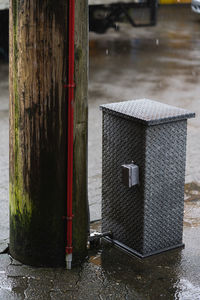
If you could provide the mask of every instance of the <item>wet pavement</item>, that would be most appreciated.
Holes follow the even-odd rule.
[[[7,300],[18,300],[25,299],[34,300],[91,299],[109,300],[113,299],[140,300],[160,300],[158,299],[170,300],[174,299],[181,300],[200,300],[200,279],[199,275],[200,263],[200,226],[200,185],[194,184],[188,184],[186,187],[186,195],[184,229],[184,235],[185,249],[180,249],[171,251],[142,260],[125,254],[117,249],[109,245],[103,244],[98,250],[90,251],[88,260],[80,267],[76,267],[71,271],[60,269],[55,269],[35,268],[23,265],[18,262],[7,255],[0,255],[0,299]],[[91,227],[92,231],[101,231],[101,222],[94,222]]]
[[[182,300],[200,300],[200,206],[200,121],[199,117],[200,109],[200,89],[199,85],[200,73],[200,18],[192,13],[189,7],[170,7],[160,8],[158,26],[151,28],[132,28],[124,23],[121,27],[121,31],[117,33],[110,30],[104,35],[90,34],[89,134],[89,193],[90,207],[92,220],[100,219],[101,193],[101,114],[99,110],[99,104],[130,99],[148,98],[185,108],[196,112],[197,118],[188,122],[188,145],[185,192],[184,239],[185,248],[172,251],[142,260],[130,257],[113,247],[106,245],[95,251],[90,251],[88,259],[82,266],[69,271],[58,269],[35,268],[23,265],[16,261],[6,254],[0,255],[0,300],[43,299],[96,299],[158,300],[162,299],[169,300],[173,299]],[[6,247],[8,235],[8,83],[8,66],[0,63],[0,208],[0,251]],[[91,224],[91,230],[101,230],[101,221]]]
[[[95,213],[100,210],[101,196],[101,114],[99,111],[99,105],[111,102],[116,102],[125,100],[146,98],[177,106],[196,112],[196,118],[188,121],[188,135],[186,177],[186,182],[200,182],[200,129],[200,55],[200,17],[192,13],[189,6],[184,7],[176,6],[160,7],[158,18],[158,24],[156,27],[142,28],[132,28],[128,25],[122,25],[120,33],[115,32],[111,29],[104,35],[90,34],[90,66],[89,105],[89,198],[91,205],[92,217],[96,218],[100,218],[100,213]]]

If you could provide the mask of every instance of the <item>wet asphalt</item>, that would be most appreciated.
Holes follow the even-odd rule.
[[[159,9],[158,22],[157,27],[139,28],[132,28],[128,25],[122,25],[119,33],[115,32],[111,29],[104,35],[90,34],[90,70],[89,99],[89,197],[91,205],[92,217],[100,218],[100,214],[95,213],[97,205],[100,209],[101,195],[101,114],[99,111],[99,105],[111,102],[125,101],[125,100],[146,98],[181,107],[196,112],[196,118],[188,121],[188,136],[187,151],[186,182],[200,182],[200,169],[199,165],[200,161],[200,130],[200,85],[200,17],[192,13],[189,6],[184,7],[176,6],[168,6]]]
[[[148,98],[185,108],[196,112],[197,118],[188,121],[188,140],[185,195],[184,237],[185,248],[168,252],[142,260],[128,256],[110,245],[102,245],[98,250],[90,250],[88,259],[83,265],[72,270],[36,268],[23,265],[16,261],[6,254],[0,255],[0,300],[39,299],[53,299],[57,300],[68,299],[109,299],[152,300],[163,299],[200,300],[200,169],[199,165],[200,159],[200,121],[199,117],[200,109],[200,89],[199,85],[200,69],[200,19],[190,11],[190,7],[173,7],[169,6],[159,10],[158,26],[150,28],[132,28],[127,24],[121,25],[120,32],[115,32],[111,29],[104,35],[90,34],[90,72],[89,95],[89,196],[92,221],[100,218],[101,194],[101,114],[99,110],[99,104],[131,99]],[[0,211],[0,251],[6,247],[9,232],[8,219],[8,76],[8,65],[1,62],[0,67]],[[101,221],[92,223],[91,230],[101,230]]]

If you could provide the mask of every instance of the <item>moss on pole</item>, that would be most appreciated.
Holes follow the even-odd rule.
[[[37,266],[64,266],[65,259],[66,231],[66,223],[63,218],[66,213],[67,193],[66,189],[67,177],[67,94],[64,87],[67,78],[68,26],[68,18],[67,14],[68,4],[66,0],[51,1],[11,0],[10,5],[10,152],[10,252],[13,257],[24,263]],[[86,256],[87,228],[88,224],[87,193],[87,68],[88,43],[87,38],[87,2],[76,0],[76,18],[83,21],[76,26],[76,42],[75,49],[76,53],[75,62],[76,72],[75,77],[76,87],[75,96],[74,147],[74,225],[74,240],[75,262]]]

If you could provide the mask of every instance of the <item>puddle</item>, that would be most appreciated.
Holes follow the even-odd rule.
[[[101,252],[97,251],[96,253],[92,252],[85,267],[90,268],[98,268],[99,274],[103,274],[103,281],[110,285],[112,290],[113,285],[117,286],[122,292],[125,285],[128,292],[126,299],[155,300],[159,299],[196,300],[200,300],[200,284],[193,282],[193,278],[198,278],[199,274],[198,267],[194,268],[192,276],[190,274],[192,266],[196,260],[191,250],[194,245],[191,244],[187,246],[187,252],[183,249],[178,249],[147,258],[143,260],[128,255],[116,248],[109,245],[103,245]],[[136,298],[130,298],[134,295],[137,295]],[[191,257],[188,259],[188,252]],[[199,265],[199,259],[197,264]]]
[[[177,284],[176,289],[177,287],[177,292],[175,294],[175,299],[182,300],[199,300],[200,298],[200,287],[197,286],[193,284],[188,280],[184,279],[181,279],[179,283]]]
[[[91,252],[88,262],[89,266],[97,268],[104,277],[104,281],[108,283],[112,286],[112,284],[116,285],[122,292],[125,284],[129,296],[123,299],[158,300],[159,299],[196,300],[200,300],[200,285],[199,276],[200,262],[199,258],[200,222],[200,185],[194,182],[185,185],[185,204],[184,227],[184,237],[185,249],[178,249],[150,257],[143,260],[128,255],[116,248],[109,245],[102,245],[102,251]],[[101,231],[101,222],[91,223],[91,231]]]

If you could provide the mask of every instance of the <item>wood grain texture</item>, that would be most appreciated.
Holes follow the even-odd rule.
[[[88,0],[75,0],[75,81],[76,85],[75,92],[74,139],[74,175],[73,198],[73,213],[74,211],[73,227],[74,263],[78,262],[86,256],[87,252],[86,245],[87,247],[89,217],[88,208],[87,173],[88,163],[87,152],[88,130]]]
[[[25,263],[33,265],[56,266],[64,265],[66,238],[66,223],[62,217],[67,214],[66,208],[67,198],[67,103],[67,92],[63,87],[67,82],[68,36],[67,29],[68,19],[67,15],[68,5],[67,0],[48,0],[44,1],[18,0],[11,0],[10,7],[10,252],[13,257]],[[73,188],[74,214],[73,232],[74,236],[74,264],[85,257],[86,253],[88,218],[87,189],[87,117],[88,49],[88,13],[87,2],[76,0],[75,77],[76,86],[75,93],[74,146],[74,184]]]

